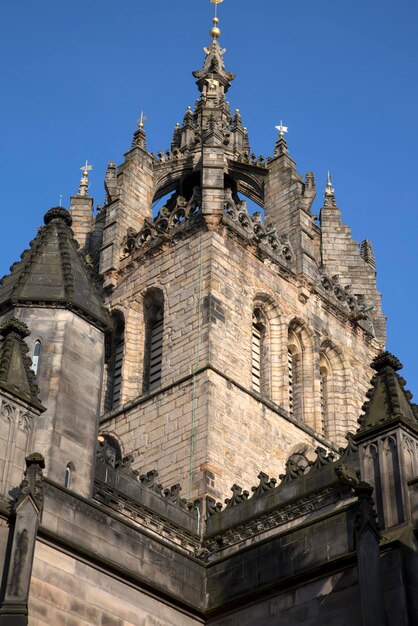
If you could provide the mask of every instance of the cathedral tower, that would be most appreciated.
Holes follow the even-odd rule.
[[[376,265],[370,240],[356,243],[343,219],[329,175],[318,217],[311,212],[317,189],[313,172],[301,176],[291,155],[282,122],[268,158],[254,155],[239,109],[231,112],[227,96],[235,77],[226,67],[216,13],[202,68],[193,72],[199,97],[173,131],[170,148],[156,156],[148,151],[143,114],[122,165],[110,160],[105,176],[105,202],[94,212],[89,190],[89,164],[84,164],[78,192],[70,198],[70,209],[50,208],[34,240],[1,283],[0,302],[0,626],[129,626],[266,625],[410,626],[418,621],[418,408],[398,371],[402,365],[393,355],[383,352],[386,326],[376,285]],[[155,216],[151,207],[158,200],[163,205]]]
[[[90,241],[89,253],[102,280],[105,303],[112,312],[114,328],[107,356],[101,432],[117,439],[125,454],[133,454],[135,468],[143,472],[156,468],[164,481],[188,485],[188,495],[225,496],[236,475],[250,485],[261,466],[273,474],[280,473],[290,453],[311,453],[319,444],[331,450],[343,444],[346,431],[354,429],[371,374],[369,363],[385,343],[385,322],[375,281],[375,265],[369,241],[360,245],[351,238],[350,229],[343,224],[330,180],[327,185],[318,224],[311,208],[316,192],[313,172],[301,177],[289,152],[282,126],[271,157],[257,157],[251,151],[248,134],[238,109],[232,114],[226,95],[235,76],[225,67],[225,51],[219,44],[220,30],[215,17],[202,69],[194,71],[199,96],[193,109],[187,108],[182,124],[175,127],[170,148],[157,156],[148,153],[142,116],[122,165],[110,164],[105,178],[106,200],[88,235],[79,209],[82,199],[73,202],[73,227],[83,250]],[[152,216],[152,202],[169,197],[156,216]],[[250,212],[246,200],[256,203],[261,210]]]

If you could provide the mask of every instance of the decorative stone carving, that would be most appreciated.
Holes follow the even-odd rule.
[[[340,453],[341,455],[339,460],[342,462],[349,459],[355,455],[358,456],[358,447],[353,438],[353,433],[348,432],[345,437],[348,441],[348,445],[344,448],[340,448]]]
[[[210,496],[206,496],[206,517],[208,518],[212,516],[221,512],[223,507],[222,503],[218,502],[217,502],[212,498]]]
[[[358,497],[357,509],[354,519],[354,527],[357,538],[368,528],[378,537],[380,537],[379,525],[377,519],[377,514],[374,507],[374,502],[372,497],[373,491],[373,487],[367,483],[363,482],[360,482],[355,489],[356,494]]]
[[[109,442],[105,440],[104,442],[99,441],[96,452],[96,459],[102,463],[113,468],[116,466],[116,461],[117,457],[115,448],[111,446]]]
[[[19,416],[18,421],[18,425],[20,429],[27,433],[31,431],[33,424],[33,416],[32,416],[27,413],[20,413]]]
[[[319,284],[325,292],[337,299],[340,304],[347,306],[350,311],[354,313],[360,310],[357,298],[352,292],[351,286],[347,284],[344,288],[341,284],[339,275],[334,275],[331,277],[327,274],[324,268],[319,268]]]
[[[329,487],[279,506],[272,511],[258,516],[213,536],[203,541],[200,557],[203,561],[207,562],[215,559],[217,555],[225,549],[246,540],[251,539],[300,517],[310,514],[315,511],[341,500],[342,496],[346,495],[343,488],[339,487]]]
[[[138,480],[139,471],[133,469],[132,466],[134,459],[133,455],[129,454],[119,461],[116,461],[115,467],[117,472],[135,480]]]
[[[4,402],[3,402],[1,406],[0,413],[1,417],[6,421],[12,423],[10,422],[14,422],[17,414],[17,409],[13,406],[8,403]]]
[[[41,509],[43,501],[43,475],[42,471],[45,467],[44,457],[38,453],[31,453],[26,459],[26,468],[23,481],[20,483],[19,494],[15,507],[16,510],[22,501],[29,495],[36,504],[39,510]]]
[[[109,486],[101,483],[96,483],[94,487],[93,496],[95,500],[104,504],[118,513],[131,520],[148,531],[173,544],[188,553],[193,555],[197,554],[200,548],[200,542],[198,536],[186,530],[180,526],[143,506],[138,502],[124,496]]]
[[[230,488],[233,494],[231,498],[225,499],[226,508],[230,508],[236,506],[245,501],[249,499],[249,492],[244,490],[244,492],[239,485],[235,484]]]
[[[176,484],[168,488],[166,488],[163,493],[165,498],[170,502],[179,506],[182,508],[187,508],[187,500],[181,498],[180,493],[182,489],[180,484]]]
[[[188,201],[182,196],[175,194],[171,197],[167,204],[161,208],[158,214],[153,222],[146,219],[143,226],[139,232],[135,232],[133,228],[128,228],[126,235],[122,243],[122,249],[121,258],[125,258],[133,254],[136,250],[141,248],[153,241],[159,239],[168,240],[175,232],[177,227],[184,223],[190,221],[192,217],[197,217],[201,211],[201,192],[200,188],[195,186],[191,197]]]
[[[161,230],[165,232],[170,231],[184,221],[189,220],[192,216],[197,214],[200,210],[201,202],[201,191],[199,187],[195,186],[191,197],[188,201],[182,196],[175,194],[169,201],[166,206],[162,207],[154,222],[154,225]]]
[[[158,474],[157,470],[152,470],[139,477],[142,487],[149,489],[154,492],[160,495],[162,494],[162,485],[157,482]]]
[[[360,483],[360,472],[354,468],[346,464],[338,464],[335,468],[335,472],[340,482],[351,487],[353,489],[357,488]]]
[[[234,198],[231,188],[225,189],[224,214],[231,222],[236,224],[246,232],[250,239],[253,239],[261,249],[267,250],[282,258],[287,263],[293,263],[295,258],[294,253],[287,234],[277,235],[274,228],[263,223],[260,212],[255,212],[252,216],[248,213],[246,201],[237,200]]]
[[[31,368],[32,363],[31,359],[28,355],[29,349],[24,339],[31,334],[26,324],[15,318],[11,318],[0,325],[0,334],[3,338],[0,348],[0,386],[4,388],[12,394],[16,394],[26,401],[36,406],[36,408],[45,410],[40,403],[39,398],[39,389],[37,385],[35,376]]]
[[[247,163],[262,168],[266,168],[268,160],[261,155],[257,157],[254,153],[250,153],[246,151],[238,155],[237,160],[238,162]]]
[[[285,474],[281,474],[279,477],[281,481],[279,487],[284,484],[288,483],[303,475],[304,473],[304,469],[298,465],[297,465],[295,461],[289,458],[285,465],[286,469]]]
[[[276,487],[277,481],[275,478],[270,479],[268,475],[263,472],[258,473],[258,478],[260,482],[258,486],[251,487],[251,491],[253,492],[253,498],[257,497],[266,492]]]
[[[325,448],[317,447],[315,451],[317,456],[311,467],[311,471],[315,470],[327,465],[335,460],[335,455],[332,453],[328,454]]]

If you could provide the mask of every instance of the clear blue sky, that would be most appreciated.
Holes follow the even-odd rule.
[[[258,0],[226,0],[220,7],[221,44],[227,48],[226,65],[238,75],[228,95],[232,109],[240,108],[255,153],[271,155],[276,137],[275,125],[282,119],[289,126],[288,145],[301,173],[313,170],[321,192],[328,168],[332,170],[338,204],[357,241],[369,237],[374,245],[384,310],[388,317],[388,346],[403,362],[410,389],[418,394],[418,340],[416,276],[418,269],[418,221],[416,179],[417,172],[418,118],[416,113],[418,53],[417,35],[418,7],[416,0],[352,0],[346,3],[327,0]],[[149,151],[167,150],[175,123],[181,121],[188,104],[192,105],[198,94],[190,71],[202,67],[204,45],[208,45],[213,7],[208,0],[158,1],[128,0],[118,3],[108,0],[34,1],[3,2],[0,65],[2,81],[0,163],[2,193],[1,274],[5,273],[33,237],[46,209],[59,203],[60,193],[65,207],[77,189],[82,165],[86,158],[93,164],[91,191],[96,203],[103,203],[103,178],[108,160],[121,161],[130,144],[141,109],[149,116],[146,125]],[[315,206],[320,207],[323,193],[319,193]]]

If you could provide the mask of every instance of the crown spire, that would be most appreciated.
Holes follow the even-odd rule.
[[[210,35],[212,39],[210,46],[204,48],[206,56],[203,68],[194,72],[193,75],[198,79],[197,83],[199,90],[204,96],[209,92],[212,96],[215,94],[222,96],[226,93],[230,86],[231,81],[235,78],[234,74],[226,71],[223,59],[226,49],[221,49],[218,41],[221,33],[218,25],[219,21],[217,14],[217,5],[224,1],[222,0],[210,0],[215,6],[215,15],[213,19],[213,26],[210,31]]]

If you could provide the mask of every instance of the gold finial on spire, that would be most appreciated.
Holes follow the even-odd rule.
[[[332,176],[330,171],[328,171],[327,182],[325,192],[325,199],[324,206],[327,207],[336,207],[335,191],[333,187],[332,186]]]
[[[144,115],[144,114],[142,110],[141,113],[139,120],[138,118],[138,128],[142,129],[144,127],[144,123],[148,117]]]
[[[327,177],[327,181],[325,194],[328,196],[330,196],[334,195],[335,190],[332,187],[332,175],[330,171],[328,171]]]
[[[217,16],[217,5],[223,2],[223,0],[210,0],[211,3],[215,5],[215,14],[213,19],[213,23],[214,25],[210,31],[210,34],[213,39],[218,39],[221,33],[221,32],[218,26],[219,22],[219,20]]]
[[[85,163],[80,169],[82,172],[83,170],[83,176],[87,176],[88,178],[88,172],[92,170],[93,166],[94,165],[88,164],[88,160],[87,159]]]
[[[93,165],[90,165],[86,159],[85,165],[83,165],[80,169],[83,173],[82,177],[80,181],[79,189],[78,194],[79,195],[87,196],[88,194],[89,181],[88,178],[89,171],[93,170]]]

